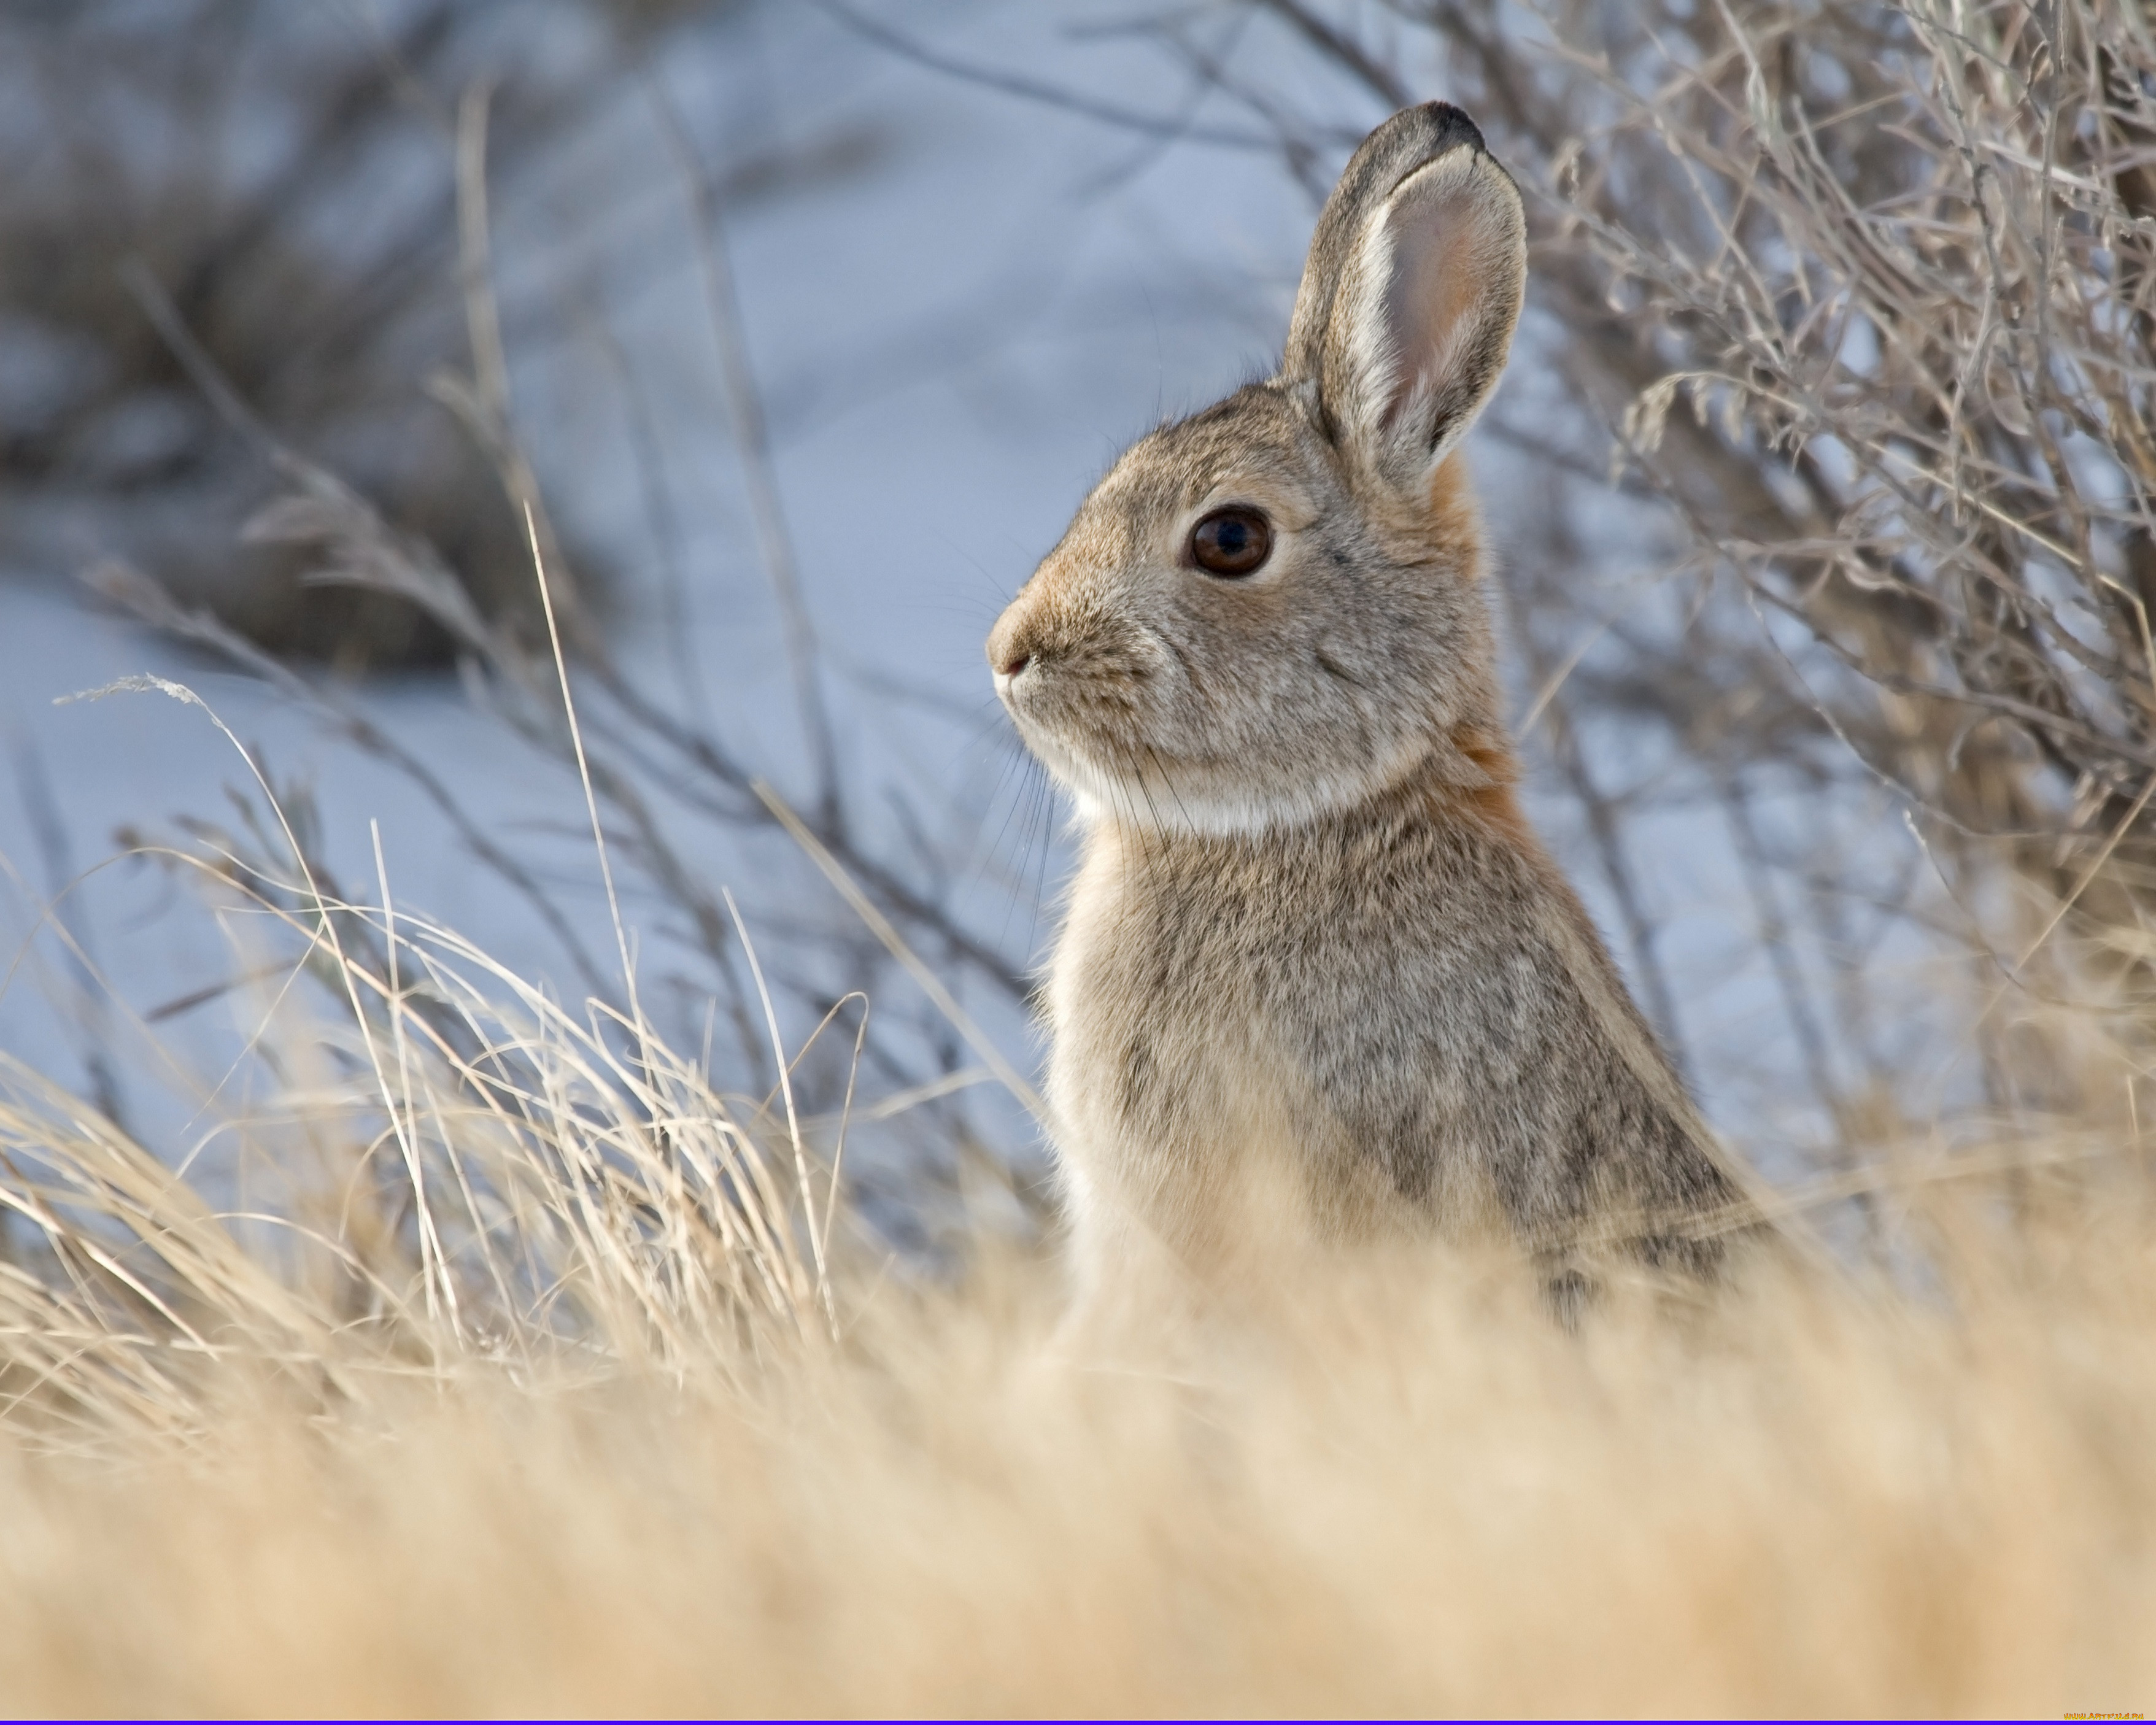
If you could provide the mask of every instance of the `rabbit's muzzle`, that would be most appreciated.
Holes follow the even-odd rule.
[[[1023,593],[993,630],[987,647],[998,695],[1023,730],[1086,752],[1127,731],[1142,701],[1142,691],[1160,668],[1160,653],[1142,631],[1108,619],[1071,614],[1055,606],[1032,604]]]

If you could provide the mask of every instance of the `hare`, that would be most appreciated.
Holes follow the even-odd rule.
[[[1318,220],[1278,374],[1142,439],[1119,459],[994,626],[987,644],[996,689],[1026,743],[1075,801],[1083,850],[1043,996],[1051,1050],[1046,1094],[1083,1306],[1152,1259],[1205,1285],[1267,1278],[1292,1251],[1496,1231],[1540,1255],[1561,1289],[1582,1237],[1623,1238],[1647,1261],[1711,1272],[1722,1248],[1702,1219],[1735,1204],[1736,1185],[1578,900],[1522,816],[1501,709],[1481,535],[1458,448],[1498,381],[1523,303],[1527,246],[1520,193],[1465,112],[1436,102],[1394,115],[1357,150]]]

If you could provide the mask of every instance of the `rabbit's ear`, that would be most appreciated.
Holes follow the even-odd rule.
[[[1360,457],[1367,468],[1400,487],[1418,488],[1465,432],[1496,387],[1523,302],[1526,268],[1525,223],[1519,193],[1464,112],[1435,102],[1397,113],[1370,135],[1349,163],[1320,218],[1295,310],[1281,377],[1313,394],[1326,434]]]

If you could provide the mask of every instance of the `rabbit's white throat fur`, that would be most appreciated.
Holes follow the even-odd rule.
[[[1026,717],[1007,691],[1011,679],[998,675],[998,690],[1014,712],[1029,746],[1072,798],[1075,813],[1081,827],[1109,821],[1143,832],[1179,832],[1212,837],[1245,836],[1308,824],[1368,803],[1410,779],[1422,778],[1469,788],[1488,785],[1490,777],[1448,740],[1428,736],[1406,738],[1390,752],[1357,769],[1320,773],[1263,793],[1254,788],[1211,788],[1201,782],[1204,771],[1156,760],[1147,770],[1116,772],[1082,755]]]

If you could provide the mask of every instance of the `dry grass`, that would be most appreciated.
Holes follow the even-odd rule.
[[[2156,1686],[2156,1200],[2130,1120],[1952,1149],[1904,1143],[1867,1178],[1872,1233],[1839,1267],[1769,1274],[1688,1307],[1620,1292],[1573,1338],[1550,1323],[1514,1265],[1447,1257],[1361,1267],[1287,1296],[1266,1326],[1224,1322],[1199,1348],[1105,1368],[1057,1353],[1055,1277],[1040,1258],[984,1243],[962,1278],[929,1285],[881,1266],[828,1198],[836,1122],[789,1116],[783,1098],[727,1098],[630,1018],[579,1017],[439,928],[224,862],[211,888],[257,955],[288,942],[292,982],[267,984],[254,1048],[284,1079],[226,1119],[187,1178],[31,1072],[0,1068],[0,1199],[12,1213],[0,1284],[0,1707],[12,1712],[2050,1712],[2144,1707]],[[2118,1055],[2082,1015],[2086,1091]]]
[[[842,1350],[776,1362],[744,1383],[732,1338],[708,1335],[668,1370],[611,1358],[509,1366],[466,1352],[342,1401],[295,1396],[285,1365],[229,1359],[207,1381],[192,1429],[59,1450],[23,1437],[0,1461],[0,1701],[13,1712],[1516,1712],[2039,1713],[2146,1707],[2156,1672],[2146,1628],[2156,1604],[2156,1357],[2146,1318],[2156,1284],[2145,1214],[2091,1249],[1973,1240],[1944,1301],[1849,1288],[1774,1289],[1681,1328],[1626,1312],[1568,1342],[1491,1277],[1450,1265],[1343,1300],[1289,1340],[1217,1361],[1204,1384],[1155,1373],[1089,1373],[1044,1362],[1039,1287],[984,1271],[963,1295],[885,1294],[850,1312]]]

